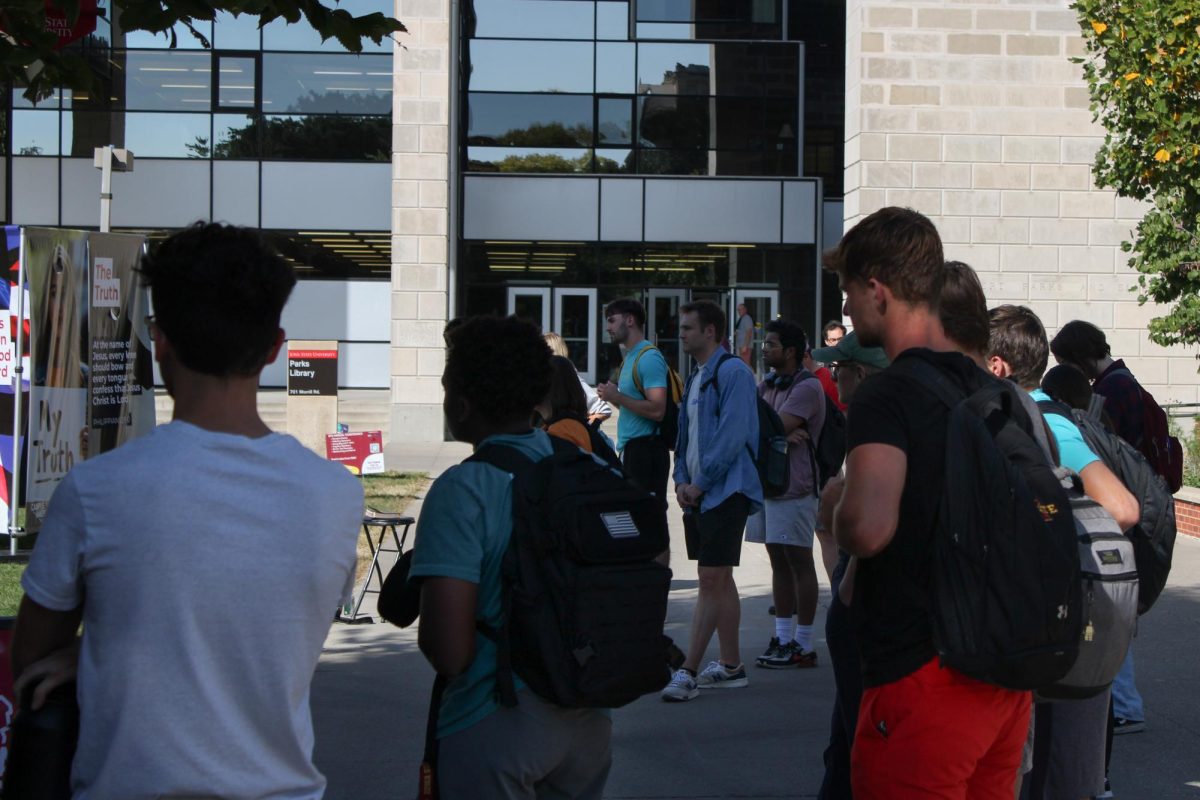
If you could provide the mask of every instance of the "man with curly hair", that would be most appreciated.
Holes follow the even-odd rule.
[[[336,607],[349,599],[354,582],[363,497],[361,485],[345,469],[312,453],[292,437],[272,432],[257,413],[259,372],[275,359],[283,342],[280,313],[296,281],[292,268],[252,229],[199,223],[163,241],[140,266],[157,314],[148,325],[165,386],[174,399],[173,420],[150,434],[76,466],[56,489],[28,569],[12,653],[20,684],[39,682],[31,700],[35,708],[55,682],[72,675],[77,662],[81,726],[71,776],[74,797],[284,797],[315,800],[323,795],[326,781],[312,762],[314,734],[309,701],[310,684]]]
[[[512,534],[511,475],[487,463],[466,461],[446,471],[435,481],[422,505],[410,577],[421,577],[419,646],[436,671],[448,679],[438,718],[438,786],[443,799],[487,797],[522,798],[549,796],[568,798],[601,798],[611,762],[611,718],[597,709],[567,709],[548,703],[517,681],[519,702],[514,708],[501,707],[496,700],[497,654],[495,643],[477,631],[477,621],[496,630],[502,625],[500,564]],[[548,394],[551,380],[550,350],[534,326],[514,318],[473,317],[447,332],[448,357],[443,376],[445,418],[452,436],[479,449],[485,444],[504,444],[536,460],[550,456],[553,448],[545,432],[531,428],[533,409]]]

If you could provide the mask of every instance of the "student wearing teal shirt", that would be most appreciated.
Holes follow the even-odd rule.
[[[1076,798],[1097,796],[1105,792],[1105,749],[1110,693],[1109,689],[1092,698],[1047,703],[1035,702],[1033,725],[1038,746],[1033,750],[1032,771],[1026,775],[1023,796]],[[1049,342],[1040,319],[1025,306],[1005,305],[990,310],[990,337],[987,364],[994,375],[1012,380],[1036,401],[1050,399],[1038,388],[1049,359]],[[1113,472],[1087,446],[1075,424],[1061,415],[1043,414],[1057,445],[1060,463],[1078,473],[1085,492],[1113,516],[1124,531],[1139,520],[1139,504]]]
[[[518,682],[518,706],[503,709],[496,703],[496,653],[494,644],[475,630],[477,619],[496,629],[501,625],[501,561],[512,533],[511,474],[487,464],[466,461],[446,471],[431,487],[421,510],[410,577],[422,577],[419,646],[436,671],[449,679],[439,712],[437,780],[442,800],[483,797],[530,798],[545,796],[599,800],[611,765],[611,720],[605,712],[593,709],[565,709],[543,700]],[[448,358],[443,377],[445,416],[453,437],[479,448],[485,443],[505,443],[536,459],[550,455],[552,448],[546,433],[530,428],[534,406],[544,398],[550,386],[550,351],[533,325],[514,319],[479,317],[468,319],[448,334]]]

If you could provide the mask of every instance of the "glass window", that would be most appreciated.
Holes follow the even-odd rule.
[[[715,99],[714,132],[713,144],[720,149],[763,149],[767,144],[767,132],[764,127],[763,101],[758,98],[735,98],[719,97]],[[772,135],[772,147],[774,143]]]
[[[710,66],[712,62],[712,46],[703,44],[640,44],[638,48],[638,94],[662,94],[683,95],[710,94]]]
[[[691,175],[710,175],[709,162],[709,153],[705,150],[693,150],[681,151],[645,149],[638,152],[637,168],[638,174]]]
[[[139,157],[205,158],[211,157],[211,117],[207,114],[137,113],[129,112],[124,115],[125,125],[125,146]]]
[[[475,91],[591,93],[593,89],[593,44],[589,42],[552,42],[507,40],[503,41],[475,40],[470,43],[470,68],[469,89]]]
[[[635,173],[636,165],[635,152],[631,149],[599,148],[595,151],[594,170],[599,173]]]
[[[21,87],[17,86],[12,88],[11,92],[12,102],[12,108],[16,109],[21,108],[48,110],[59,108],[62,91],[57,89],[53,91],[50,96],[41,100],[35,105],[23,96],[26,87]]]
[[[390,117],[341,115],[288,116],[263,115],[262,120],[262,156],[266,159],[294,160],[371,161],[391,161],[391,121]],[[239,155],[232,155],[228,157],[246,157]]]
[[[214,36],[213,47],[226,50],[260,50],[261,37],[258,25],[258,17],[248,14],[234,15],[224,11],[219,11],[214,22]]]
[[[239,107],[248,110],[253,110],[256,105],[257,59],[253,57],[217,55],[218,73],[218,94],[217,105],[221,108]]]
[[[16,156],[55,156],[59,154],[59,115],[58,111],[36,110],[13,110],[12,115],[12,154]]]
[[[628,145],[632,143],[633,98],[608,98],[602,97],[597,99],[596,139],[599,145]]]
[[[210,53],[193,53],[178,51],[130,51],[124,55],[125,79],[125,107],[134,110],[152,110],[207,111],[211,104],[211,72],[212,58]],[[114,54],[114,59],[120,66],[121,54]]]
[[[592,145],[593,101],[592,96],[548,95],[473,94],[469,95],[468,145],[503,145],[525,147],[555,147],[588,146]]]
[[[636,38],[640,40],[653,40],[657,39],[668,40],[691,40],[696,38],[695,26],[690,23],[658,23],[636,22]]]
[[[781,12],[780,0],[705,0],[697,3],[690,0],[640,0],[636,3],[638,38],[753,39],[782,40]]]
[[[481,172],[541,173],[585,173],[592,171],[592,155],[589,149],[551,148],[467,147],[468,171]]]
[[[124,31],[119,26],[120,15],[116,13],[116,23],[113,27],[113,47],[160,49],[204,49],[207,45],[195,36],[188,27],[181,23],[177,23],[170,32],[154,33],[142,30]],[[210,46],[212,41],[212,22],[196,20],[192,25],[196,32],[205,38]],[[174,46],[172,46],[172,32],[174,36]]]
[[[706,97],[643,96],[638,99],[638,141],[642,146],[669,149],[688,149],[703,150],[709,147],[710,112],[710,99]]]
[[[610,0],[600,0],[596,5],[596,39],[625,40],[629,38],[629,3],[624,0],[620,2],[614,2]]]
[[[213,114],[213,157],[220,159],[255,159],[260,157],[260,149],[259,136],[261,128],[260,118],[245,115],[231,114]]]
[[[347,52],[335,37],[322,41],[320,36],[303,18],[295,24],[288,24],[286,20],[279,18],[266,25],[262,30],[264,50],[318,51],[329,52]],[[335,8],[344,10],[357,17],[379,12],[391,17],[396,13],[391,0],[340,0]],[[362,39],[363,53],[392,52],[393,42],[385,37],[379,45],[368,39]]]
[[[484,37],[538,39],[592,39],[595,4],[589,0],[490,0],[473,4],[476,15],[474,37]]]
[[[596,48],[596,93],[606,93],[631,94],[637,91],[635,71],[636,47],[633,43],[597,43]]]
[[[116,114],[105,111],[89,111],[75,110],[62,114],[62,124],[63,156],[93,159],[95,147],[113,144],[119,147],[124,147],[123,128],[114,134],[114,118],[119,121],[122,119],[120,112]],[[135,150],[135,155],[144,155]]]
[[[391,114],[392,56],[336,54],[263,54],[262,106],[264,112],[375,114]]]
[[[687,22],[692,20],[692,0],[637,0],[637,21],[664,22]]]

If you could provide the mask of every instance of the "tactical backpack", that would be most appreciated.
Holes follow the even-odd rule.
[[[495,630],[478,622],[477,630],[497,643],[497,690],[502,706],[516,705],[515,675],[543,699],[567,708],[617,708],[664,687],[670,678],[669,641],[663,634],[672,571],[653,559],[669,547],[665,500],[635,487],[617,472],[570,443],[550,436],[553,454],[535,462],[516,449],[498,444],[486,445],[467,460],[487,463],[512,474],[513,533],[502,561],[502,625]]]
[[[746,447],[755,466],[765,499],[778,497],[786,493],[790,484],[790,460],[788,454],[788,444],[785,426],[775,409],[756,391],[757,437],[757,450]],[[728,352],[720,354],[711,376],[701,388],[713,387],[714,391],[719,391],[718,375],[721,365],[727,360],[737,358]],[[721,409],[718,404],[717,413],[719,417]]]
[[[947,378],[940,369],[915,355],[895,361],[891,369],[909,376],[949,409],[943,484],[934,528],[931,609],[934,642],[942,663],[976,679],[1018,691],[1050,686],[1065,676],[1077,659],[1083,627],[1079,552],[1069,498],[1033,435],[1033,421],[1022,406],[1016,387],[978,370],[968,394]]]
[[[679,406],[683,397],[684,383],[677,371],[667,363],[667,383],[666,404],[663,417],[658,424],[658,436],[671,451],[675,450],[678,434]],[[645,354],[652,349],[658,351],[656,347],[651,346],[640,350],[635,357],[631,370],[633,382],[636,390],[645,398],[645,391],[638,370],[638,363]]]
[[[1181,488],[1183,480],[1183,449],[1179,439],[1170,434],[1167,415],[1149,392],[1144,389],[1128,369],[1116,369],[1112,374],[1123,374],[1135,383],[1141,398],[1143,411],[1142,430],[1143,436],[1141,444],[1137,448],[1145,457],[1156,474],[1162,476],[1172,494]]]
[[[1144,613],[1153,605],[1165,586],[1171,567],[1176,528],[1174,500],[1165,482],[1139,451],[1119,436],[1106,429],[1097,417],[1082,410],[1072,409],[1059,403],[1042,401],[1038,404],[1044,414],[1057,414],[1068,418],[1078,427],[1087,445],[1121,481],[1139,502],[1140,521],[1126,534],[1132,541],[1138,576],[1138,614]]]

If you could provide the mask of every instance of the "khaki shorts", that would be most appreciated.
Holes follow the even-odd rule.
[[[767,499],[762,510],[747,519],[745,541],[753,543],[813,548],[818,502],[817,497],[811,496],[783,499]]]

